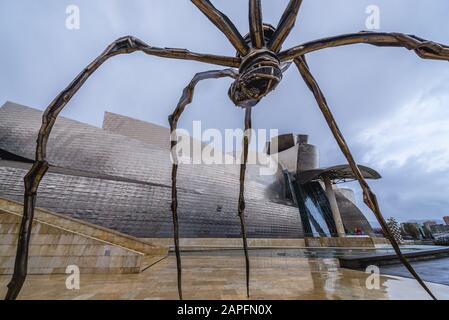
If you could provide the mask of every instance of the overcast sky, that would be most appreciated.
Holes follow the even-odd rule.
[[[415,54],[404,49],[359,45],[325,50],[308,55],[310,67],[316,76],[358,161],[379,171],[384,178],[371,184],[378,195],[385,217],[394,216],[400,220],[438,218],[449,214],[449,66],[446,62],[420,60]],[[134,35],[154,46],[187,48],[193,51],[229,55],[235,55],[235,51],[224,36],[188,0],[1,0],[0,5],[0,105],[7,100],[42,109],[94,58],[113,40],[124,35]],[[96,72],[64,111],[65,116],[101,127],[103,111],[110,111],[167,126],[167,115],[172,112],[184,87],[196,72],[220,68],[196,62],[162,59],[139,54],[115,57]],[[287,48],[308,40],[366,29],[366,7],[374,4],[380,8],[380,31],[394,31],[415,34],[434,41],[449,44],[449,2],[445,0],[304,0],[295,28],[285,44]],[[259,104],[254,111],[254,127],[309,134],[311,142],[320,148],[322,167],[345,162],[317,108],[314,99],[294,68],[290,68],[277,90]],[[190,129],[192,121],[201,119],[203,128],[237,128],[242,126],[243,112],[232,105],[226,95],[231,81],[223,79],[200,84],[194,102],[181,121],[181,126]],[[243,35],[248,31],[247,0],[214,0],[214,4],[232,19]],[[265,0],[263,13],[266,22],[276,25],[288,0]],[[66,29],[66,7],[73,4],[80,8],[80,30]]]

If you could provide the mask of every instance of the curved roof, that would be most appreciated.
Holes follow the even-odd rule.
[[[320,179],[327,177],[332,180],[352,180],[357,178],[352,171],[351,167],[348,165],[338,165],[332,167],[316,169],[303,171],[296,174],[296,178],[299,183],[302,184],[315,180]],[[366,179],[380,179],[381,175],[373,169],[365,166],[359,165],[359,168]]]

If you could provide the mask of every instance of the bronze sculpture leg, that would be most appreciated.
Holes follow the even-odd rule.
[[[372,32],[359,32],[320,39],[301,44],[280,53],[279,57],[282,62],[290,61],[298,57],[303,56],[309,53],[328,48],[350,45],[357,44],[367,44],[382,47],[402,47],[415,52],[420,58],[438,60],[449,60],[449,46],[426,40],[417,36],[400,33]]]
[[[5,299],[8,300],[14,300],[18,295],[23,285],[27,273],[28,261],[28,255],[29,243],[31,235],[37,189],[42,178],[48,169],[48,163],[44,161],[42,162],[35,162],[32,168],[24,178],[25,187],[24,202],[24,209],[23,218],[20,226],[17,250],[17,255],[15,263],[13,276],[8,286],[8,290]]]
[[[340,130],[321,90],[317,82],[310,71],[305,59],[303,55],[295,59],[295,63],[304,80],[314,95],[318,105],[326,120],[339,146],[346,158],[363,191],[365,204],[371,209],[379,222],[386,236],[390,241],[397,255],[401,261],[413,276],[434,300],[436,300],[436,298],[424,282],[412,267],[407,259],[402,253],[398,244],[391,232],[381,212],[376,196],[371,190],[359,168]]]
[[[177,193],[177,174],[178,166],[176,150],[177,140],[175,136],[178,122],[187,105],[192,102],[195,88],[199,81],[210,79],[216,79],[226,77],[236,79],[238,74],[234,69],[227,69],[225,70],[209,71],[196,74],[189,84],[184,90],[182,95],[174,112],[169,116],[169,120],[171,133],[171,149],[173,165],[172,168],[172,201],[171,206],[174,228],[174,240],[177,263],[178,295],[180,299],[183,300],[182,291],[182,269],[179,242],[178,214],[177,211],[178,206]]]
[[[244,193],[245,179],[246,169],[248,157],[248,149],[251,137],[252,122],[251,121],[251,114],[252,110],[250,106],[245,109],[245,131],[243,141],[243,162],[241,163],[240,174],[240,187],[238,207],[238,212],[241,224],[242,233],[242,237],[244,249],[246,266],[246,280],[247,296],[249,299],[250,293],[249,289],[250,279],[250,263],[248,250],[247,237],[245,218],[244,211],[245,213],[245,202]]]
[[[233,67],[238,67],[240,63],[240,59],[236,58],[195,53],[182,49],[170,49],[151,47],[140,40],[131,36],[127,36],[114,41],[111,45],[76,77],[75,80],[54,99],[44,112],[42,122],[37,141],[35,163],[24,179],[25,187],[24,204],[24,208],[19,235],[13,276],[8,286],[8,290],[5,299],[10,300],[16,299],[22,287],[27,275],[28,251],[33,220],[35,204],[38,188],[41,181],[49,167],[46,156],[46,146],[52,129],[57,117],[66,105],[93,73],[106,61],[110,58],[122,54],[128,54],[139,51],[151,55],[168,58],[177,59],[191,60]]]
[[[262,9],[261,4],[261,0],[249,0],[249,17],[250,33],[252,45],[254,48],[259,49],[263,48],[265,45],[265,41],[263,27]]]
[[[284,12],[273,36],[269,44],[269,49],[276,53],[280,51],[282,45],[287,37],[290,33],[294,26],[295,25],[297,16],[303,0],[290,0],[289,4]]]
[[[231,43],[241,56],[245,56],[249,52],[249,48],[247,44],[244,39],[230,19],[225,15],[213,6],[209,0],[191,0],[193,4],[197,6],[199,10],[203,12],[212,23],[220,30],[224,33]]]

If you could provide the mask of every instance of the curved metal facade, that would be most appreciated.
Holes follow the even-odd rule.
[[[336,197],[344,226],[348,233],[353,233],[357,229],[361,230],[365,235],[374,236],[374,232],[370,224],[366,218],[360,210],[346,195],[344,191],[337,189],[336,188],[335,193]]]
[[[171,197],[171,166],[169,150],[158,141],[153,144],[106,131],[95,127],[60,117],[56,123],[48,143],[48,160],[52,167],[40,186],[37,206],[65,214],[139,237],[170,237],[172,233],[170,205]],[[180,228],[181,237],[240,237],[240,226],[237,212],[239,165],[201,165],[180,165],[178,175]],[[267,185],[261,182],[255,174],[256,170],[250,170],[246,183],[247,217],[248,233],[250,237],[267,238],[296,238],[304,236],[297,207],[270,202],[267,193]],[[19,159],[33,159],[37,134],[43,112],[8,102],[0,110],[0,150]],[[23,190],[22,178],[30,165],[23,162],[2,160],[0,164],[0,196],[21,201]]]

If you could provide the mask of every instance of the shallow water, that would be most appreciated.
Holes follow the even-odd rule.
[[[449,258],[443,258],[439,259],[424,261],[417,261],[411,263],[414,268],[417,272],[423,279],[425,281],[442,284],[449,285]],[[392,265],[388,266],[381,267],[381,274],[400,276],[410,278],[412,277],[406,268],[402,265]]]
[[[268,248],[266,249],[249,249],[250,256],[265,257],[272,257],[276,256],[283,257],[295,257],[318,258],[330,258],[353,257],[359,257],[377,254],[395,254],[394,250],[390,248],[362,249],[329,248],[284,248],[280,249],[274,248]],[[225,250],[221,249],[220,250],[212,249],[213,250],[183,251],[182,255],[197,256],[240,256],[244,254],[243,249],[229,249]],[[401,250],[404,252],[410,252],[424,249],[414,247],[412,248],[405,248]]]
[[[251,257],[290,257],[294,258],[298,257],[311,258],[330,258],[357,257],[370,256],[376,254],[394,254],[395,252],[391,247],[384,247],[386,248],[366,249],[325,248],[313,248],[253,249],[249,251]],[[411,262],[412,265],[425,281],[441,284],[449,285],[449,258],[441,258],[432,260]],[[230,249],[228,250],[215,250],[187,251],[182,253],[183,256],[243,256],[243,249]],[[381,267],[381,274],[412,278],[407,269],[401,264],[395,264]],[[403,253],[424,250],[436,249],[432,246],[414,246],[410,247],[401,248]]]

